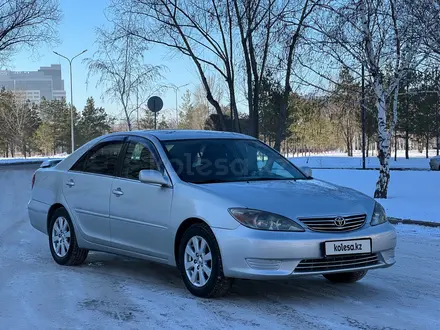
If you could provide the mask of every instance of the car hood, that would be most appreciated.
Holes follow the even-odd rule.
[[[201,188],[230,201],[232,207],[243,207],[267,211],[279,214],[293,219],[307,217],[334,216],[343,216],[364,214],[371,215],[374,207],[374,199],[352,189],[331,184],[327,182],[315,179],[309,180],[296,180],[258,181],[225,183],[205,184],[197,185]]]

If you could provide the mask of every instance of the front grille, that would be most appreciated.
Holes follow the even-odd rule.
[[[364,224],[366,219],[366,215],[352,215],[354,216],[336,217],[310,218],[298,218],[303,223],[310,229],[314,231],[321,232],[345,232],[355,230],[361,228]],[[337,224],[338,218],[344,220],[344,225]]]
[[[301,261],[295,269],[295,272],[299,273],[312,272],[320,272],[336,270],[349,269],[368,266],[372,266],[378,264],[379,260],[376,254],[371,254],[365,255],[340,256],[334,257],[329,257],[322,259],[305,259]]]

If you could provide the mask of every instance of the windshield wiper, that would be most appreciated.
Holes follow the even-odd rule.
[[[275,178],[267,178],[262,177],[264,178],[249,178],[241,180],[240,181],[273,181],[290,180],[296,181],[298,179],[294,178],[281,178],[283,177]]]
[[[191,181],[191,183],[196,184],[201,184],[218,183],[224,183],[231,182],[230,180],[216,179],[208,179],[210,180],[198,181]]]

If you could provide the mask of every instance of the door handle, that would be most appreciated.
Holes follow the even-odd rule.
[[[67,183],[66,181],[66,185],[70,187],[73,187],[75,184],[73,180],[71,178]]]
[[[114,195],[116,195],[118,197],[123,195],[124,194],[122,190],[120,188],[116,188],[118,189],[115,189],[112,191]]]

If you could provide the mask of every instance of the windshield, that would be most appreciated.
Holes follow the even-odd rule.
[[[258,140],[240,139],[201,139],[199,140],[187,140],[165,141],[162,142],[171,163],[176,172],[183,181],[194,183],[206,183],[271,180],[288,180],[307,179],[292,163]]]

